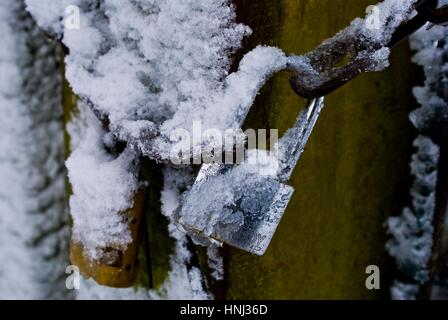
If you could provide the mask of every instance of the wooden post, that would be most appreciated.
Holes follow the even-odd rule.
[[[115,259],[112,261],[90,261],[83,252],[83,248],[81,244],[74,241],[70,242],[70,259],[72,264],[77,266],[84,277],[93,279],[99,284],[107,286],[121,288],[133,286],[139,273],[138,253],[141,239],[141,223],[144,212],[146,197],[146,190],[142,188],[134,195],[134,206],[121,214],[126,217],[133,241],[128,245],[127,249],[120,252],[114,252]],[[63,90],[63,100],[64,120],[65,126],[78,116],[79,111],[77,105],[78,99],[71,89],[67,81],[64,79]],[[65,130],[66,157],[68,157],[72,149],[70,136],[67,130]],[[71,187],[67,180],[68,194],[71,195]],[[65,74],[64,66],[62,64],[62,73]],[[111,247],[110,250],[117,250]]]

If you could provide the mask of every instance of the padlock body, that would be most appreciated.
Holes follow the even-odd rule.
[[[220,174],[214,175],[208,175],[206,179],[197,180],[190,191],[186,194],[180,214],[179,221],[187,231],[193,234],[209,237],[257,255],[263,255],[267,249],[290,200],[294,190],[291,186],[280,182],[275,176],[266,176],[257,171],[256,166],[246,165],[241,165],[226,170],[214,170]]]

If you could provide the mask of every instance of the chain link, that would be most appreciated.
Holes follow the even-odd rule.
[[[294,73],[290,82],[293,89],[298,95],[308,99],[322,97],[336,90],[352,80],[362,73],[381,70],[380,59],[371,58],[381,53],[382,48],[392,49],[422,27],[428,22],[438,25],[448,25],[448,5],[438,8],[438,0],[418,0],[414,7],[417,11],[417,15],[408,21],[404,21],[393,33],[388,43],[382,43],[372,39],[368,39],[361,30],[351,30],[355,32],[341,32],[332,38],[324,42],[313,51],[302,56],[294,56],[289,58],[288,69]],[[349,62],[342,66],[338,66],[348,56]]]

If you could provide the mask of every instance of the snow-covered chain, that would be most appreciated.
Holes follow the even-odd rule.
[[[116,139],[126,141],[143,153],[159,161],[169,161],[172,149],[188,150],[190,146],[179,146],[180,140],[172,133],[181,128],[191,133],[193,121],[201,121],[204,130],[211,128],[221,130],[240,127],[260,88],[272,74],[288,66],[295,74],[293,86],[299,94],[338,78],[347,78],[347,74],[382,70],[388,66],[389,51],[387,44],[397,27],[410,18],[417,0],[387,0],[378,4],[380,25],[373,28],[368,27],[367,19],[355,19],[348,27],[307,55],[287,59],[280,49],[259,47],[242,59],[238,72],[227,75],[230,63],[230,54],[240,47],[242,38],[251,32],[248,27],[234,22],[235,14],[229,0],[212,1],[174,0],[99,1],[100,5],[95,7],[97,1],[85,0],[65,1],[27,0],[28,7],[43,27],[60,38],[68,48],[70,53],[67,58],[67,77],[77,94],[90,102],[100,116],[108,119],[112,133]],[[64,30],[62,15],[67,4],[79,5],[82,13],[81,28],[77,30]],[[348,53],[354,60],[346,67],[329,70]],[[191,149],[192,157],[198,146],[193,145]],[[204,141],[212,148],[214,141]]]
[[[302,56],[294,56],[289,58],[288,67],[294,74],[291,83],[292,87],[298,95],[308,98],[314,98],[326,95],[342,86],[364,72],[381,71],[389,66],[388,60],[391,48],[417,30],[437,13],[431,6],[438,3],[431,0],[389,0],[378,4],[373,12],[364,19],[356,19],[345,29],[338,33],[332,38],[325,41],[314,50]],[[416,7],[420,13],[410,21]],[[368,24],[370,19],[375,19],[377,25]],[[342,66],[337,66],[347,58],[349,62]],[[409,21],[407,25],[402,24]],[[448,21],[447,16],[444,21]]]

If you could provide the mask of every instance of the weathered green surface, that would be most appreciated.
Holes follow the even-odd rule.
[[[387,298],[391,266],[384,249],[386,237],[383,223],[388,215],[399,212],[407,200],[408,165],[413,135],[407,114],[415,105],[410,90],[417,76],[411,65],[409,48],[404,44],[395,51],[391,60],[392,67],[383,73],[364,75],[328,97],[325,109],[292,181],[296,191],[286,214],[266,255],[260,258],[230,248],[227,264],[228,299],[342,299],[346,298],[359,299]],[[290,53],[304,53],[347,25],[354,17],[364,15],[365,9],[373,1],[361,0],[237,0],[239,19],[249,24],[255,32],[246,44],[246,51],[259,44],[275,45]],[[264,88],[246,126],[279,128],[284,130],[291,125],[304,101],[294,95],[288,84],[288,73],[276,77]],[[382,291],[368,291],[365,287],[365,268],[372,263],[378,265],[382,271]]]
[[[146,275],[147,279],[141,278],[139,284],[150,288],[159,289],[166,279],[170,270],[170,257],[174,250],[174,240],[168,235],[168,220],[161,212],[160,193],[163,187],[163,179],[160,165],[146,159],[142,163],[142,180],[149,181],[147,189],[147,202],[145,210],[145,217],[142,233],[142,238],[143,245],[140,249],[140,261],[146,266],[142,266],[140,274]]]
[[[78,100],[76,96],[73,92],[68,82],[65,78],[65,63],[61,62],[61,74],[64,79],[62,85],[62,101],[63,115],[64,131],[65,153],[65,157],[68,158],[71,148],[71,139],[69,134],[67,130],[67,126],[70,122],[78,113],[77,104],[77,100]],[[61,61],[63,61],[64,57],[65,56],[61,55]]]

